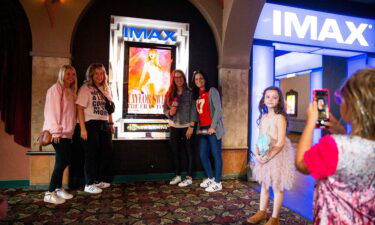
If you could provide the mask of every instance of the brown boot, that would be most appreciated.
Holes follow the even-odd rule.
[[[247,222],[251,224],[256,224],[264,220],[266,220],[267,214],[266,216],[266,211],[260,210],[258,210],[255,214],[247,219]]]
[[[277,218],[271,217],[267,222],[265,225],[280,225],[279,218]]]

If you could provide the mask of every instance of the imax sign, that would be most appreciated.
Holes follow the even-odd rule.
[[[147,40],[151,40],[166,41],[176,42],[176,32],[172,31],[161,30],[155,29],[142,28],[125,26],[123,28],[123,37],[127,39]]]
[[[375,34],[374,30],[375,20],[363,19],[354,17],[344,16],[296,8],[266,3],[264,7],[256,29],[255,38],[260,39],[309,45],[332,48],[370,52],[375,52]]]

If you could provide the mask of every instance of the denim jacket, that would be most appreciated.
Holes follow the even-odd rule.
[[[195,102],[192,97],[192,93],[190,90],[186,89],[182,92],[182,94],[179,98],[176,115],[171,116],[169,115],[170,105],[169,107],[168,102],[166,99],[163,106],[163,110],[165,115],[176,124],[181,124],[179,125],[187,124],[191,122],[196,122],[198,119],[197,113],[195,105]]]

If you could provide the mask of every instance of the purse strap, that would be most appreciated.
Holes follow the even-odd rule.
[[[109,100],[104,94],[96,85],[94,82],[93,85],[105,99],[105,100],[108,104]]]

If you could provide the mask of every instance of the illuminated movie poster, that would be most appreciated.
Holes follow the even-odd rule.
[[[170,74],[172,59],[172,51],[167,49],[144,48],[138,47],[129,47],[129,58],[128,81],[128,114],[163,114],[163,109],[164,97],[168,90],[170,83]]]

